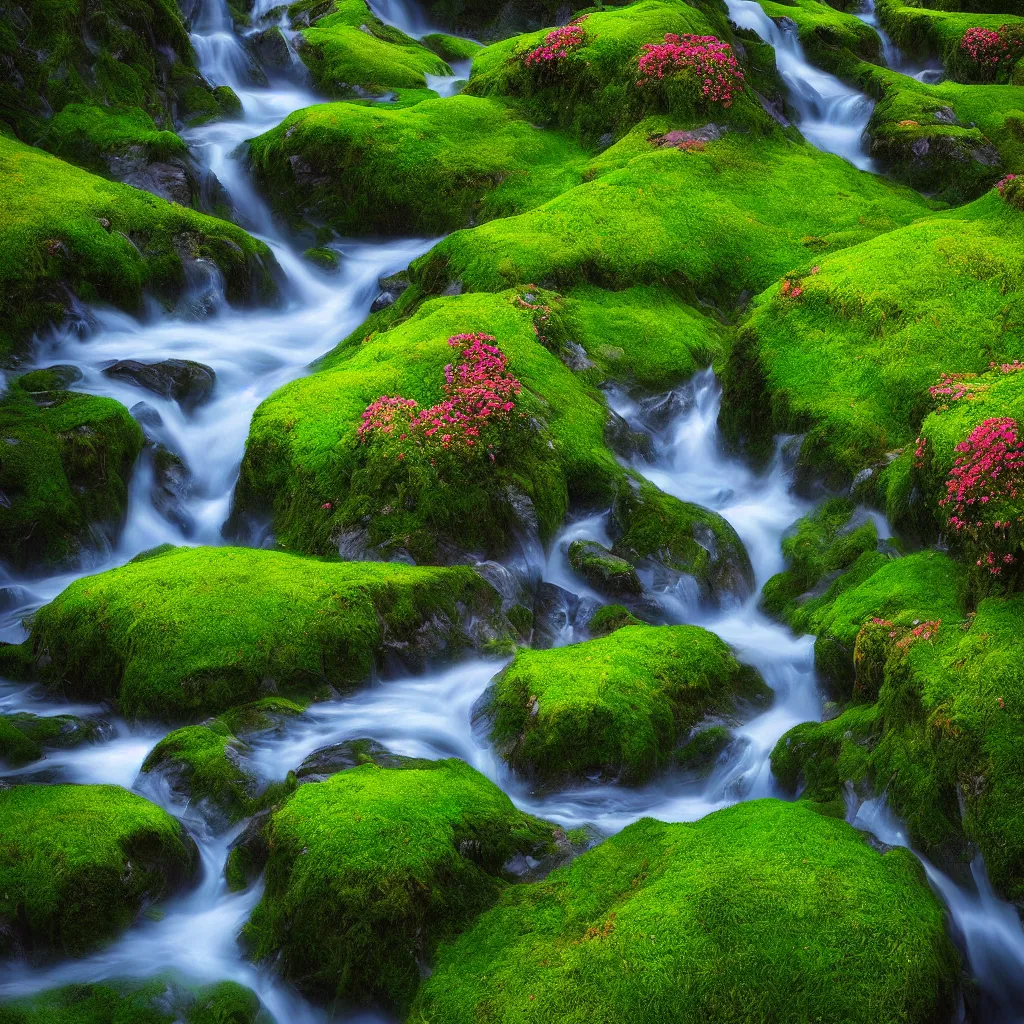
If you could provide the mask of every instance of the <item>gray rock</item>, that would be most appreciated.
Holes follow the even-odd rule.
[[[154,508],[161,516],[178,527],[187,536],[193,532],[195,525],[186,503],[192,480],[191,472],[180,457],[159,443],[153,451],[154,485],[151,495],[151,501]]]
[[[215,373],[209,366],[189,360],[168,359],[155,363],[145,363],[134,360],[121,360],[103,369],[104,374],[112,378],[126,382],[153,392],[165,398],[176,400],[184,410],[190,411],[208,399],[212,393],[215,382]]]
[[[643,586],[633,565],[625,559],[614,554],[597,542],[579,540],[572,543],[569,548],[568,557],[569,563],[573,570],[601,593],[616,596],[639,595],[643,593]]]

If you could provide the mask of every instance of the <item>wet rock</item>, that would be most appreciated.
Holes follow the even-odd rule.
[[[194,531],[195,523],[187,508],[186,502],[192,481],[192,474],[185,462],[176,454],[159,443],[153,451],[154,485],[151,496],[152,505],[161,516],[178,527],[187,537]]]
[[[275,26],[263,30],[249,37],[248,44],[255,58],[264,65],[279,69],[288,68],[292,62],[292,58],[287,41],[279,27]]]
[[[583,635],[591,618],[600,605],[592,599],[583,597],[550,583],[542,582],[538,585],[534,605],[534,624],[533,647],[544,648],[555,646],[569,633],[575,636]]]
[[[158,410],[145,402],[138,402],[130,408],[130,413],[143,429],[146,439],[152,442],[154,438],[152,431],[163,426],[163,420]]]
[[[580,540],[572,543],[569,548],[568,559],[573,570],[600,592],[613,595],[640,595],[643,591],[643,586],[633,565],[625,559],[615,555],[597,542]]]
[[[149,192],[169,201],[193,207],[201,193],[197,175],[189,160],[182,158],[171,158],[167,160],[152,160],[145,146],[129,146],[124,152],[109,155],[106,160],[108,173],[113,179]]]
[[[630,459],[637,457],[650,460],[654,453],[653,439],[648,434],[633,429],[625,418],[610,409],[607,414],[604,435],[606,445],[623,458]]]
[[[377,312],[393,304],[406,290],[410,284],[407,272],[402,271],[395,274],[380,277],[378,281],[380,292],[371,306],[371,313]]]
[[[320,782],[339,772],[368,763],[384,768],[413,768],[424,765],[430,765],[431,761],[394,754],[374,739],[355,739],[325,747],[308,756],[296,770],[295,775],[300,782]]]
[[[215,385],[215,373],[209,366],[189,360],[168,359],[157,363],[145,363],[134,360],[121,360],[103,370],[105,375],[151,391],[165,398],[176,400],[185,411],[190,411],[209,398]]]

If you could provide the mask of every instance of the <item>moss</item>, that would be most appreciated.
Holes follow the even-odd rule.
[[[762,606],[771,614],[787,622],[792,621],[802,597],[848,568],[864,553],[876,551],[878,543],[877,529],[873,520],[863,517],[855,518],[856,506],[852,500],[838,497],[828,500],[798,521],[794,529],[783,539],[782,550],[787,562],[787,569],[766,581],[762,593]]]
[[[4,514],[0,519],[0,555],[19,567],[38,562],[53,566],[66,561],[92,540],[96,527],[119,527],[126,512],[129,475],[144,442],[141,429],[123,405],[111,399],[63,391],[63,380],[45,378],[46,371],[37,371],[15,380],[0,401],[0,491],[4,496]],[[61,390],[37,390],[53,383]]]
[[[798,278],[804,293],[796,299],[783,296],[777,283],[758,296],[730,356],[725,375],[722,424],[728,435],[762,451],[774,432],[806,432],[800,452],[801,471],[841,487],[863,470],[884,465],[888,454],[915,439],[921,418],[931,405],[926,392],[942,373],[981,372],[993,361],[1002,362],[1024,357],[1024,339],[1014,325],[1024,302],[1019,284],[1024,278],[1024,215],[991,193],[963,208],[939,213],[846,250],[816,258],[817,274],[807,259]]]
[[[41,758],[45,749],[67,749],[98,738],[101,730],[99,723],[71,715],[38,716],[30,713],[0,714],[0,758],[16,767]]]
[[[131,187],[109,182],[14,140],[0,137],[0,198],[5,210],[0,237],[0,359],[5,359],[34,332],[63,317],[69,303],[68,290],[87,302],[104,301],[129,311],[139,310],[144,292],[150,291],[169,302],[184,286],[183,256],[209,258],[223,271],[229,299],[235,303],[272,298],[276,288],[271,272],[275,265],[268,248],[237,227],[171,203]]]
[[[752,589],[753,571],[746,550],[732,526],[720,515],[697,505],[681,501],[644,482],[633,488],[622,489],[612,512],[617,533],[613,548],[614,553],[635,563],[653,562],[676,572],[693,576],[707,598],[743,597]]]
[[[240,737],[267,731],[294,717],[302,714],[306,710],[307,704],[279,697],[268,697],[246,704],[230,708],[219,716],[219,721],[223,723],[230,733]]]
[[[506,761],[517,770],[546,783],[581,777],[616,777],[629,784],[640,783],[667,766],[677,744],[696,725],[709,716],[735,717],[744,703],[767,704],[771,694],[756,671],[737,663],[726,644],[712,633],[695,626],[658,627],[637,625],[602,638],[552,650],[519,650],[509,667],[497,677],[487,712],[492,721],[491,738]]]
[[[81,699],[115,699],[126,716],[166,720],[195,718],[269,695],[299,697],[332,688],[349,690],[382,663],[386,649],[404,643],[407,658],[428,658],[470,643],[461,628],[462,613],[495,614],[496,594],[469,568],[442,570],[378,564],[325,562],[272,551],[229,548],[181,548],[151,559],[78,580],[35,616],[29,642],[45,682]]]
[[[852,55],[874,63],[880,63],[880,39],[873,29],[853,13],[816,0],[783,0],[779,2],[761,0],[761,6],[769,17],[776,20],[784,18],[795,23],[801,44],[809,60],[815,65],[840,74]]]
[[[277,969],[307,993],[347,1001],[379,1000],[402,1008],[410,1000],[421,978],[420,963],[428,959],[438,942],[454,936],[477,913],[494,902],[506,885],[502,867],[516,855],[535,853],[553,844],[553,827],[518,811],[503,792],[466,764],[454,759],[386,769],[369,763],[338,773],[324,782],[302,786],[267,825],[270,852],[265,892],[242,933],[257,961],[274,956]]]
[[[531,208],[580,183],[585,155],[558,134],[539,131],[520,115],[500,102],[465,95],[426,101],[398,110],[344,103],[321,104],[291,113],[280,125],[249,143],[249,155],[257,180],[276,207],[288,215],[326,224],[343,234],[440,234],[472,223],[515,214]]]
[[[332,273],[337,273],[341,267],[340,259],[337,252],[331,249],[324,247],[315,247],[306,250],[303,255],[314,265],[325,271]]]
[[[274,529],[280,544],[311,552],[337,551],[338,537],[356,534],[365,545],[385,552],[404,549],[418,562],[444,561],[463,551],[502,555],[533,514],[542,538],[551,538],[572,500],[608,503],[626,474],[604,445],[605,409],[598,393],[578,379],[537,337],[533,310],[523,306],[520,293],[460,295],[425,302],[410,318],[406,301],[412,287],[384,315],[378,314],[324,359],[317,372],[274,393],[255,412],[235,498],[237,513],[272,511]],[[428,406],[442,397],[443,369],[452,356],[447,337],[469,331],[484,331],[495,337],[513,374],[524,384],[518,405],[527,413],[496,462],[477,470],[467,468],[450,477],[426,467],[375,456],[357,441],[356,431],[366,405],[383,395],[401,395]],[[530,500],[532,512],[509,501],[510,489]]]
[[[144,904],[163,898],[193,874],[198,860],[192,841],[175,819],[144,799],[115,786],[55,785],[26,785],[0,790],[0,920],[6,924],[3,934],[12,936],[17,948],[28,950],[53,950],[65,955],[79,954],[116,934],[134,919]]]
[[[677,294],[730,309],[745,290],[760,291],[781,275],[811,265],[824,252],[842,249],[911,222],[928,211],[923,199],[900,186],[862,174],[845,161],[778,135],[730,132],[696,152],[653,146],[648,138],[687,126],[687,122],[658,116],[647,119],[622,140],[594,159],[586,182],[528,212],[452,234],[413,264],[414,277],[429,291],[440,291],[456,280],[469,290],[497,291],[519,283],[538,282],[566,293],[587,282],[613,291],[639,284],[673,283]]]
[[[595,637],[607,635],[627,626],[643,625],[642,621],[634,616],[628,609],[621,605],[608,605],[598,609],[587,623],[587,631]]]
[[[472,59],[481,48],[480,44],[470,39],[439,33],[432,33],[422,37],[420,42],[445,61],[449,63],[460,62]]]
[[[598,590],[613,595],[617,594],[638,595],[643,592],[643,586],[638,577],[634,566],[626,560],[615,555],[595,542],[579,540],[570,544],[568,552],[568,561],[574,571]]]
[[[436,970],[422,987],[412,1018],[433,1024],[466,1024],[481,1019],[629,1020],[641,1024],[735,1019],[755,1024],[778,1020],[871,1022],[881,1019],[920,1023],[941,1019],[953,1008],[957,958],[945,933],[943,909],[927,886],[912,854],[902,849],[879,855],[849,826],[796,805],[760,799],[717,812],[693,824],[665,824],[645,818],[538,883],[513,888],[462,937],[440,951]]]
[[[231,981],[199,987],[186,986],[172,978],[158,978],[148,982],[111,980],[95,984],[79,983],[0,1005],[0,1018],[7,1024],[265,1024],[266,1018],[254,993]]]
[[[318,89],[328,95],[346,98],[366,93],[379,95],[391,89],[426,88],[426,74],[445,75],[451,73],[446,63],[424,46],[378,19],[363,0],[334,0],[328,3],[305,3],[300,1],[289,8],[293,27],[303,27],[298,43],[298,53],[308,68]]]
[[[677,764],[683,769],[701,774],[708,774],[721,754],[733,739],[730,730],[724,726],[718,725],[700,729],[693,734],[682,747],[677,750],[675,758]]]

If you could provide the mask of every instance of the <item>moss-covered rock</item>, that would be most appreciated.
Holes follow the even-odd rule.
[[[377,96],[394,89],[426,89],[426,74],[445,75],[451,73],[448,65],[433,52],[413,39],[377,18],[364,0],[299,0],[288,8],[292,26],[302,31],[295,41],[299,55],[308,68],[315,84],[322,93],[341,98]]]
[[[628,609],[621,605],[608,605],[599,609],[590,619],[587,624],[587,628],[590,634],[596,637],[607,635],[626,626],[643,625],[642,621],[633,615]]]
[[[781,739],[771,758],[778,781],[794,790],[803,784],[806,799],[839,805],[847,782],[867,793],[883,794],[906,824],[916,846],[951,870],[966,870],[973,846],[980,850],[996,890],[1013,901],[1024,899],[1024,845],[1019,794],[1024,781],[1018,753],[1024,740],[1024,681],[1019,658],[1019,638],[1024,616],[1022,598],[986,598],[969,614],[961,601],[963,570],[941,555],[908,556],[886,566],[836,600],[828,629],[843,644],[842,657],[853,680],[853,704],[831,722],[802,724]]]
[[[437,235],[468,224],[523,212],[580,183],[585,165],[585,154],[559,134],[537,130],[523,116],[496,100],[456,95],[395,110],[349,103],[321,104],[291,113],[279,126],[249,142],[249,157],[257,180],[275,207],[290,217],[328,225],[343,234]]]
[[[448,63],[460,62],[472,59],[481,48],[480,44],[471,39],[440,33],[431,33],[422,37],[420,42]]]
[[[849,484],[859,472],[884,467],[891,453],[915,439],[922,416],[933,406],[927,390],[943,373],[984,372],[992,361],[1005,362],[1024,357],[1024,337],[1015,324],[1024,299],[1020,284],[1024,277],[1024,215],[992,192],[964,207],[938,213],[838,253],[822,255],[818,261],[789,276],[790,289],[775,284],[758,297],[732,351],[725,375],[721,427],[753,452],[768,453],[775,432],[807,433],[801,445],[799,470],[804,477],[820,476],[834,485]],[[794,282],[802,291],[793,297]]]
[[[15,767],[34,761],[43,756],[44,750],[55,749],[68,749],[100,738],[104,731],[104,723],[71,715],[38,716],[27,712],[0,715],[0,758]]]
[[[731,742],[732,734],[726,726],[716,725],[697,729],[681,748],[676,751],[675,762],[684,770],[703,775],[709,774],[719,757]]]
[[[538,651],[520,648],[511,664],[496,679],[484,710],[491,722],[491,738],[504,758],[515,769],[544,783],[597,775],[633,784],[641,782],[669,763],[673,750],[692,728],[708,717],[735,718],[745,705],[766,707],[772,694],[755,670],[738,663],[723,640],[696,626],[637,626],[569,647]]]
[[[157,806],[116,786],[57,785],[26,785],[0,790],[0,933],[0,952],[53,950],[65,955],[79,954],[109,938],[132,922],[144,905],[163,898],[193,876],[198,860],[194,844],[178,822]]]
[[[555,828],[516,810],[507,796],[465,763],[454,759],[434,762],[411,761],[409,767],[381,768],[370,762],[338,773],[325,781],[302,786],[266,824],[269,857],[264,895],[242,933],[257,961],[273,957],[278,970],[308,994],[351,1001],[381,1001],[401,1008],[409,1003],[437,942],[453,937],[507,888],[503,867],[516,856],[547,851],[555,843]]]
[[[643,588],[634,566],[624,559],[617,556],[596,542],[579,540],[572,543],[568,551],[568,561],[574,571],[599,591],[611,595],[631,595],[636,596],[642,593]]]
[[[93,530],[116,532],[126,513],[129,475],[144,442],[142,431],[125,407],[112,399],[68,392],[64,375],[56,371],[36,371],[14,380],[0,402],[0,493],[3,497],[0,519],[0,557],[20,567],[39,562],[52,565],[67,561],[93,538]]]
[[[145,291],[170,302],[185,286],[183,260],[203,258],[215,261],[224,275],[228,298],[237,304],[270,299],[276,293],[274,259],[266,246],[235,226],[165,201],[140,190],[108,181],[0,134],[0,200],[5,208],[0,234],[0,358],[5,360],[37,330],[64,317],[71,293],[86,301],[105,301],[129,311],[139,310]]]
[[[465,615],[502,628],[496,592],[470,568],[432,569],[393,564],[327,562],[277,552],[234,548],[172,548],[167,552],[76,582],[36,615],[28,642],[43,680],[79,698],[115,700],[125,716],[175,720],[205,716],[267,695],[294,696],[352,688],[393,655],[411,666],[474,642],[462,629]]]
[[[929,889],[911,852],[899,849],[881,855],[848,825],[799,806],[760,799],[723,810],[692,824],[665,824],[648,819],[637,822],[540,883],[512,888],[459,939],[441,949],[434,972],[421,989],[412,1018],[438,1024],[469,1024],[484,1015],[498,1021],[526,1014],[538,1020],[568,1019],[628,1021],[645,1024],[733,1019],[755,1024],[781,1020],[872,1022],[882,1019],[926,1024],[952,1013],[958,960],[945,933],[943,908]]]
[[[186,986],[172,978],[159,978],[148,982],[111,980],[95,984],[81,983],[0,1004],[0,1018],[7,1024],[266,1024],[267,1018],[255,993],[231,981],[199,987]]]

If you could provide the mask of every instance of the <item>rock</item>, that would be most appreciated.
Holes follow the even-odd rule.
[[[258,32],[248,38],[248,44],[256,59],[263,64],[278,69],[284,69],[290,67],[292,63],[292,56],[286,40],[279,26],[274,26]]]
[[[579,540],[572,543],[568,551],[568,560],[574,571],[600,592],[613,595],[639,595],[643,593],[643,586],[633,565],[624,559],[617,556],[596,542]]]
[[[215,373],[209,366],[189,360],[168,359],[157,363],[145,363],[134,360],[121,360],[103,369],[104,374],[111,377],[151,391],[165,398],[176,400],[184,411],[191,411],[211,396],[215,382]]]
[[[108,724],[100,721],[71,715],[39,716],[28,713],[0,715],[0,757],[16,767],[37,760],[49,749],[69,749],[87,742],[94,742],[110,734],[112,730]]]
[[[24,391],[30,394],[41,394],[51,391],[64,390],[83,379],[82,371],[75,365],[59,364],[43,369],[30,372],[18,377],[18,386]]]
[[[432,766],[433,762],[394,754],[377,741],[370,739],[357,739],[347,741],[320,749],[308,756],[296,770],[295,775],[300,782],[320,782],[342,771],[364,764],[373,764],[381,768],[403,768]]]
[[[304,257],[320,269],[333,275],[341,271],[341,263],[337,252],[327,247],[316,247],[305,250]]]
[[[604,437],[605,442],[615,453],[628,460],[638,457],[649,460],[654,455],[654,446],[652,437],[642,431],[634,430],[623,416],[609,409],[607,415]]]
[[[701,149],[708,143],[718,140],[728,131],[728,127],[710,123],[700,128],[689,130],[674,130],[664,134],[649,137],[649,143],[659,148],[674,148],[682,150]]]
[[[194,531],[195,523],[186,503],[192,481],[192,475],[188,467],[180,457],[161,444],[157,444],[153,452],[154,485],[151,495],[152,505],[161,516],[178,527],[186,537]]]
[[[147,440],[151,442],[155,441],[154,429],[164,426],[161,414],[154,407],[143,401],[135,404],[129,410],[131,415],[142,428]]]
[[[585,598],[552,584],[543,581],[538,584],[533,609],[533,646],[539,648],[554,646],[567,635],[582,635],[591,616],[599,605],[591,599]]]

